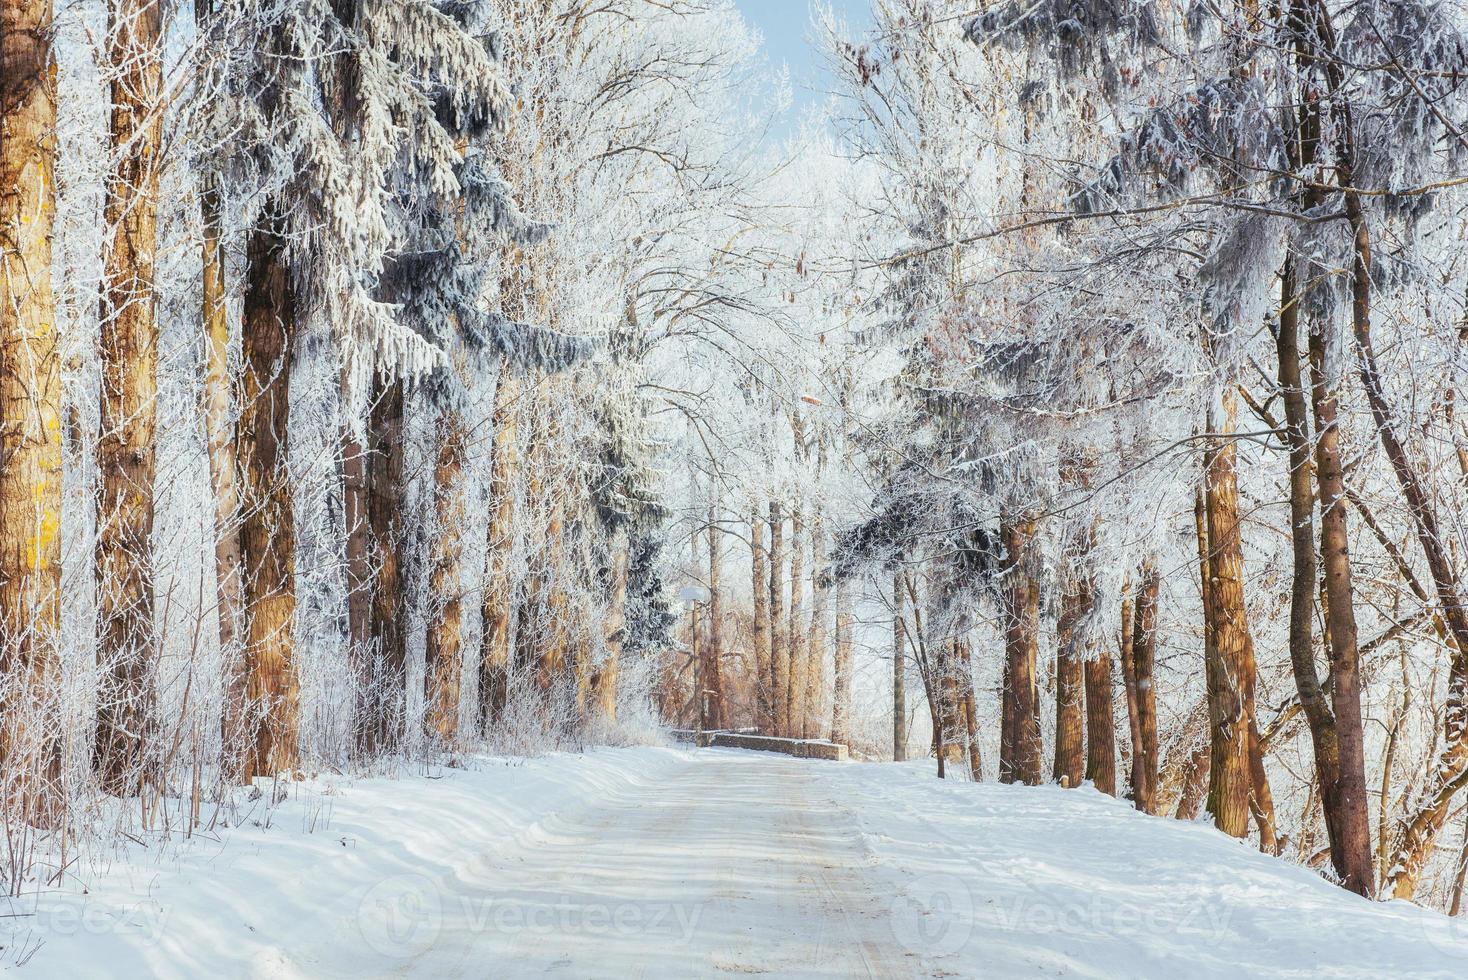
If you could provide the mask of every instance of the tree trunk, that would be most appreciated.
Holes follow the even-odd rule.
[[[261,226],[251,232],[247,249],[247,278],[241,336],[244,366],[238,439],[242,499],[241,554],[246,618],[245,661],[250,732],[240,748],[244,757],[238,769],[243,779],[273,776],[298,764],[299,690],[293,654],[295,535],[288,448],[288,419],[296,310],[285,255],[284,219],[268,210]]]
[[[358,728],[359,748],[368,757],[390,751],[401,742],[406,686],[406,643],[404,585],[401,579],[400,550],[402,540],[404,465],[404,385],[400,380],[382,378],[379,383],[370,414],[369,451],[366,463],[366,511],[375,574],[371,586],[370,677],[360,694]]]
[[[1314,590],[1317,573],[1313,515],[1314,493],[1310,481],[1312,441],[1300,365],[1298,309],[1300,299],[1294,257],[1289,256],[1281,277],[1281,310],[1277,340],[1280,385],[1283,397],[1289,455],[1294,576],[1291,594],[1290,654],[1296,687],[1310,730],[1332,862],[1342,886],[1369,897],[1375,892],[1364,768],[1364,738],[1360,705],[1358,641],[1347,539],[1343,473],[1340,455],[1336,391],[1325,375],[1325,334],[1311,331],[1311,396],[1315,417],[1314,461],[1321,508],[1321,547],[1325,570],[1323,606],[1332,668],[1332,704],[1327,700],[1316,670],[1313,634]]]
[[[1092,643],[1085,665],[1086,724],[1087,750],[1085,778],[1093,784],[1098,791],[1116,796],[1115,730],[1113,692],[1113,669],[1109,649],[1104,642]]]
[[[61,393],[54,298],[51,278],[57,126],[51,0],[0,0],[0,51],[5,61],[0,76],[0,460],[0,634],[0,662],[6,687],[0,707],[0,762],[4,768],[4,800],[31,824],[50,825],[60,816],[61,738],[59,715],[60,520],[62,488]]]
[[[1043,779],[1043,743],[1040,729],[1038,688],[1036,672],[1038,648],[1039,588],[1030,567],[1030,552],[1035,520],[1027,515],[1009,519],[1001,529],[1004,541],[1003,575],[1005,583],[1005,616],[1006,652],[1000,769],[1000,781],[1038,785]]]
[[[771,501],[769,507],[769,520],[771,533],[769,586],[770,594],[769,611],[772,672],[770,682],[772,692],[771,705],[771,735],[786,736],[787,691],[790,668],[790,649],[788,643],[788,631],[784,614],[784,591],[782,575],[784,559],[783,548],[783,516],[779,502]]]
[[[752,627],[752,641],[756,671],[755,694],[756,726],[762,731],[770,731],[771,661],[769,618],[769,605],[770,597],[767,581],[767,554],[764,542],[764,521],[756,508],[750,519],[753,618]]]
[[[617,718],[618,683],[619,668],[626,623],[626,601],[629,561],[629,545],[624,535],[620,535],[612,548],[609,606],[604,635],[604,659],[592,678],[592,693],[599,723],[608,726],[614,724]]]
[[[341,470],[345,545],[344,552],[344,577],[347,620],[348,657],[359,705],[366,703],[373,681],[372,622],[373,563],[370,527],[367,516],[369,495],[367,453],[355,431],[358,426],[354,420],[343,417],[341,424]],[[358,716],[353,751],[365,751],[369,744],[364,726],[368,718]],[[343,386],[347,380],[343,371]]]
[[[462,644],[462,530],[464,526],[464,505],[460,487],[467,449],[464,420],[452,407],[442,412],[439,423],[439,441],[434,476],[437,525],[431,547],[430,598],[434,613],[428,627],[425,651],[425,734],[450,748],[457,740],[463,657]]]
[[[835,587],[835,643],[833,667],[834,676],[832,718],[830,738],[834,742],[845,744],[850,740],[850,725],[852,675],[852,605],[849,582],[844,578],[838,580]]]
[[[479,693],[482,728],[487,731],[501,716],[505,708],[511,652],[510,626],[513,598],[510,567],[514,536],[514,482],[519,466],[517,419],[520,385],[506,359],[501,365],[496,385],[492,418],[493,434],[490,482],[490,508],[487,531],[487,564],[482,591],[482,630]]]
[[[907,757],[907,713],[905,685],[906,675],[906,643],[904,613],[905,593],[903,581],[904,573],[900,569],[894,573],[893,600],[893,706],[892,717],[894,762],[904,762]]]
[[[1156,698],[1154,683],[1160,577],[1153,563],[1149,559],[1139,572],[1140,585],[1136,600],[1132,652],[1133,684],[1135,690],[1137,729],[1140,741],[1133,751],[1132,765],[1134,806],[1142,812],[1155,813],[1159,762]]]
[[[1076,631],[1089,611],[1084,606],[1085,598],[1079,589],[1067,589],[1061,601],[1061,609],[1057,625],[1056,713],[1056,736],[1053,777],[1062,787],[1073,788],[1080,786],[1085,774],[1084,699],[1084,667]]]
[[[104,790],[117,795],[136,795],[145,780],[145,755],[154,730],[154,662],[152,530],[153,526],[158,353],[154,281],[157,246],[158,154],[161,141],[162,5],[154,0],[110,0],[108,29],[111,114],[109,132],[110,171],[105,181],[103,278],[100,309],[101,341],[100,433],[96,453],[99,480],[96,545],[100,680],[97,701],[95,768]]]
[[[961,659],[963,674],[963,710],[968,750],[970,778],[975,783],[982,781],[982,762],[978,736],[977,713],[972,672],[972,652],[967,642],[961,645]]]
[[[1137,618],[1135,614],[1136,598],[1129,579],[1123,586],[1123,597],[1121,607],[1121,633],[1119,643],[1119,654],[1129,729],[1128,778],[1128,791],[1135,807],[1137,803],[1136,789],[1140,778],[1139,769],[1143,756],[1141,748],[1143,741],[1136,677],[1135,650]]]
[[[1231,437],[1236,425],[1237,395],[1230,387],[1220,395],[1221,416],[1210,419],[1211,433],[1205,461],[1204,494],[1208,571],[1208,604],[1214,668],[1209,675],[1209,684],[1212,755],[1207,809],[1219,830],[1239,838],[1247,834],[1250,800],[1253,789],[1250,762],[1250,719],[1248,714],[1254,681],[1254,657],[1244,604],[1242,538],[1239,522],[1235,443]]]
[[[214,508],[215,569],[220,652],[225,678],[221,731],[226,760],[233,758],[227,747],[240,744],[245,735],[246,675],[239,638],[243,625],[243,605],[240,563],[239,493],[228,348],[229,330],[223,275],[224,263],[222,236],[223,205],[213,177],[207,177],[201,193],[202,243],[201,299],[206,348],[203,415]],[[229,779],[239,779],[239,772],[227,773]]]
[[[785,696],[786,711],[784,715],[782,734],[788,737],[801,737],[803,726],[801,697],[808,668],[805,635],[806,626],[803,606],[804,584],[804,553],[805,549],[803,516],[798,505],[792,510],[791,521],[788,624],[788,655],[789,671],[787,676]]]
[[[705,662],[703,674],[703,688],[707,713],[705,729],[725,728],[722,675],[722,594],[720,576],[722,561],[722,530],[717,526],[714,510],[710,508],[707,532],[709,552],[709,623],[705,651]]]
[[[810,547],[811,613],[808,625],[802,703],[802,718],[801,735],[805,738],[821,738],[825,733],[825,665],[828,641],[827,623],[830,603],[829,590],[822,577],[826,557],[822,522],[818,514],[813,520],[810,531]]]

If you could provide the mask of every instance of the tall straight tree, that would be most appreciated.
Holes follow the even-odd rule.
[[[0,763],[4,768],[4,800],[32,823],[51,823],[59,812],[62,738],[53,712],[59,692],[60,542],[62,454],[61,391],[52,272],[52,244],[55,214],[56,112],[51,0],[0,0],[0,295],[0,495],[0,661],[7,683],[0,695]]]
[[[770,715],[771,640],[768,609],[770,597],[767,584],[768,562],[765,543],[765,522],[756,507],[749,520],[751,540],[752,642],[756,672],[755,689],[757,726],[763,730],[768,730]]]
[[[144,777],[144,760],[154,726],[153,684],[154,664],[152,529],[153,525],[158,344],[155,289],[158,192],[163,109],[162,100],[163,0],[113,0],[109,5],[107,60],[110,99],[109,156],[103,211],[105,231],[101,309],[101,425],[96,457],[99,470],[97,544],[100,683],[97,698],[96,768],[103,787],[117,795],[135,794]]]

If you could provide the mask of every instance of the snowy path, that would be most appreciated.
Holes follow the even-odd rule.
[[[47,892],[0,920],[1,961],[28,958],[21,975],[72,979],[108,976],[314,980],[367,976],[496,978],[921,977],[1230,978],[1454,978],[1468,977],[1468,920],[1452,920],[1405,903],[1370,903],[1344,893],[1307,870],[1258,854],[1202,825],[1150,818],[1093,791],[938,782],[926,764],[831,764],[742,751],[642,748],[521,760],[487,759],[437,776],[293,784],[293,798],[273,812],[239,811],[224,841],[129,849],[83,892]]]
[[[912,975],[914,967],[886,924],[891,898],[882,898],[862,873],[864,857],[851,827],[828,819],[831,802],[810,765],[776,756],[721,752],[710,754],[655,786],[624,789],[560,814],[533,836],[495,854],[455,880],[435,883],[438,894],[453,893],[431,944],[398,971],[399,975],[481,977],[492,963],[494,976],[601,977],[671,977],[768,974],[784,977],[890,977]]]

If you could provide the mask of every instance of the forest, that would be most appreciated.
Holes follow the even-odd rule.
[[[1456,397],[1468,382],[1468,10],[1454,0],[871,0],[869,24],[813,3],[808,32],[830,85],[786,134],[769,120],[793,84],[731,0],[0,0],[0,868],[10,895],[68,886],[118,844],[212,832],[244,797],[274,805],[305,779],[467,766],[481,753],[531,756],[721,730],[844,744],[856,760],[917,763],[946,781],[1010,783],[1107,794],[1158,820],[1198,822],[1361,896],[1462,914],[1468,875],[1468,416]]]

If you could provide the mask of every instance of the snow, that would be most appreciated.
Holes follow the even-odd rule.
[[[1097,792],[936,781],[926,765],[830,763],[728,749],[623,748],[526,760],[480,757],[469,767],[420,776],[295,784],[290,798],[263,818],[178,849],[132,847],[84,893],[75,888],[16,901],[5,956],[11,964],[41,940],[21,975],[294,978],[363,976],[582,977],[770,975],[784,977],[906,976],[1095,977],[1461,977],[1468,966],[1468,927],[1410,904],[1366,902],[1291,864],[1265,857],[1201,825],[1146,817]]]

